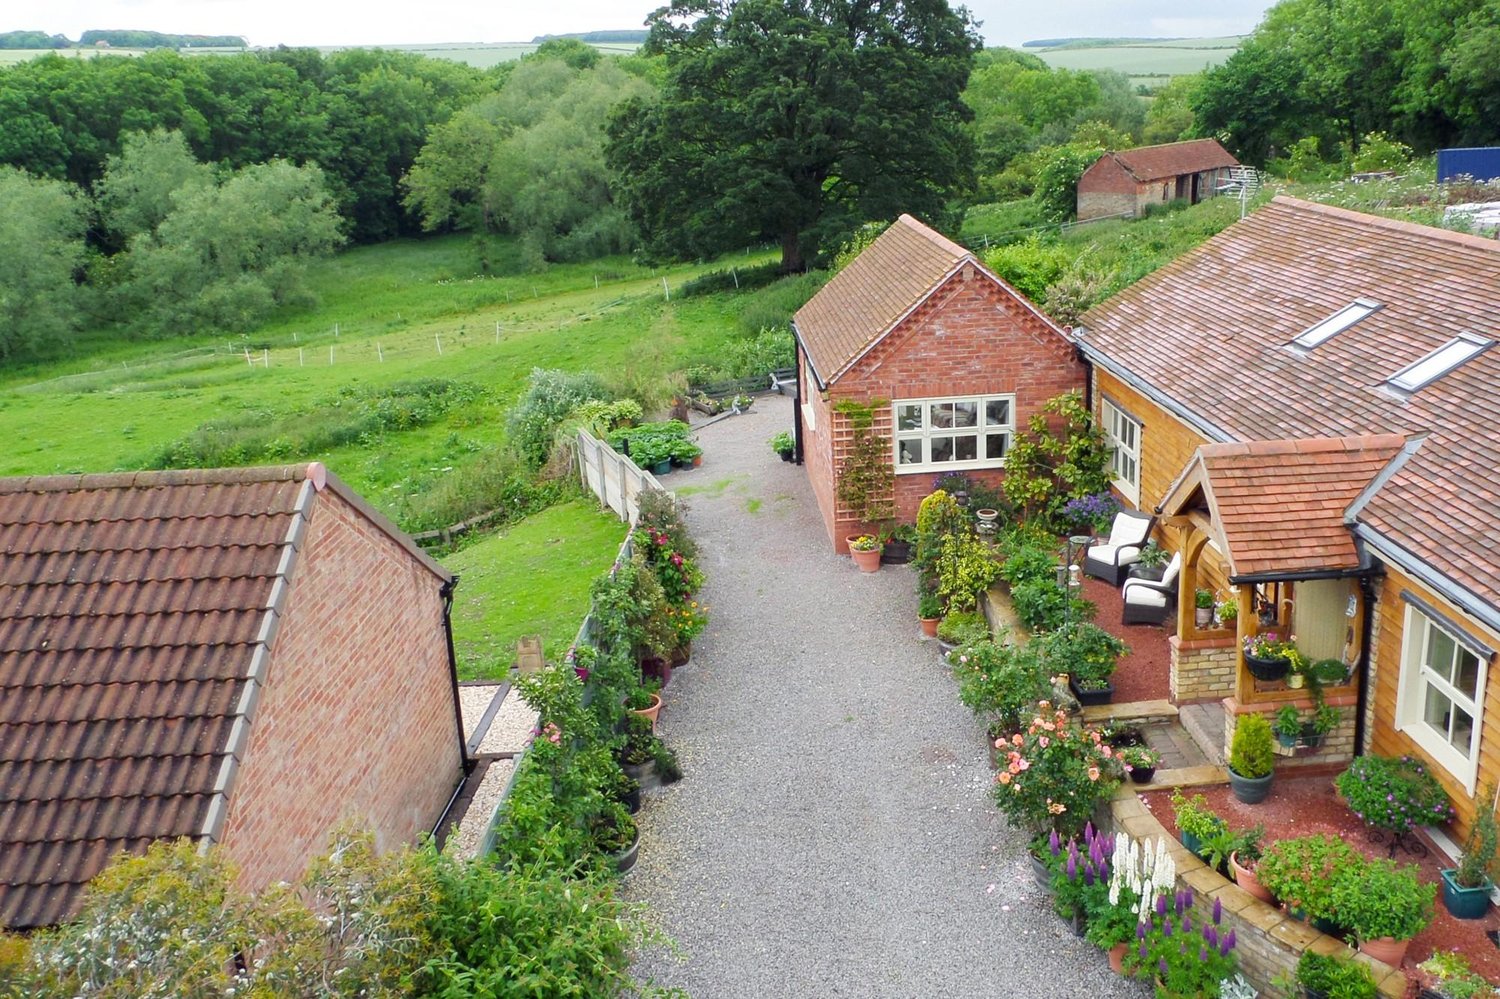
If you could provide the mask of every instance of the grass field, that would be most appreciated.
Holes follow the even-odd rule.
[[[1119,70],[1139,83],[1162,82],[1172,76],[1189,74],[1224,63],[1244,39],[1238,35],[1212,38],[1177,39],[1134,43],[1103,43],[1091,46],[1043,48],[1029,48],[1024,50],[1040,57],[1052,67],[1074,70]]]
[[[709,268],[762,262],[769,255],[757,252],[720,263],[651,270],[620,259],[556,266],[535,274],[477,275],[466,236],[359,247],[310,267],[308,280],[323,302],[317,309],[287,312],[244,336],[144,344],[100,337],[85,343],[81,357],[0,374],[0,431],[10,443],[0,461],[0,475],[41,474],[159,467],[161,454],[210,428],[276,427],[287,443],[231,465],[267,460],[321,460],[409,530],[436,526],[417,517],[424,499],[447,487],[469,467],[495,458],[505,411],[534,366],[597,370],[630,387],[651,386],[690,362],[711,359],[739,330],[735,320],[741,298],[728,293],[664,301],[662,278],[673,288]],[[462,401],[430,419],[311,451],[297,447],[310,431],[298,425],[340,420],[355,406],[376,407],[401,385],[424,378],[466,387]]]
[[[453,627],[461,679],[501,677],[510,666],[517,638],[529,634],[541,635],[549,662],[562,659],[589,608],[589,591],[593,580],[610,566],[626,533],[626,526],[609,511],[600,512],[591,498],[557,505],[442,560],[461,577],[454,604]]]
[[[400,44],[359,46],[363,48],[376,48],[407,52],[430,57],[462,62],[479,69],[487,69],[500,63],[515,60],[536,50],[537,43],[466,43],[407,45]],[[54,53],[64,58],[91,58],[103,55],[136,56],[143,54],[145,50],[120,48],[98,49],[90,47],[55,50],[0,49],[0,68]],[[589,43],[606,55],[629,55],[640,47],[635,43]],[[244,49],[180,49],[182,55],[236,54]],[[324,46],[318,48],[324,55],[354,47],[350,46]]]

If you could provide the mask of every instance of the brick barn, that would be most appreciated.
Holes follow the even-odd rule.
[[[939,473],[958,472],[997,485],[1011,438],[1053,396],[1085,386],[1085,370],[1067,336],[1034,305],[981,264],[971,252],[904,214],[817,293],[794,317],[799,393],[794,426],[799,460],[804,464],[835,551],[844,551],[844,537],[868,529],[837,501],[837,478],[854,433],[850,412],[839,410],[840,402],[873,406],[873,432],[888,441],[895,472],[895,510],[899,519],[910,522]]]
[[[329,829],[345,818],[374,831],[380,845],[404,844],[435,827],[467,766],[446,617],[456,579],[318,463],[288,467],[0,479],[0,526],[6,555],[0,566],[0,926],[23,930],[55,924],[75,913],[85,884],[121,851],[140,852],[153,840],[184,837],[228,851],[249,891],[294,878],[326,846]]]
[[[1077,216],[1080,221],[1123,215],[1140,216],[1151,205],[1183,200],[1193,204],[1210,197],[1230,178],[1230,168],[1238,166],[1238,161],[1214,139],[1200,139],[1104,153],[1080,178],[1077,187]]]

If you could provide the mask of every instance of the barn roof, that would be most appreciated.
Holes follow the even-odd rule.
[[[1238,161],[1215,139],[1208,138],[1134,148],[1104,154],[1115,159],[1136,181],[1147,182],[1208,170],[1238,165]]]

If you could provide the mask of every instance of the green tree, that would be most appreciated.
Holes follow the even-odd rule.
[[[800,271],[820,249],[831,249],[860,223],[909,211],[931,218],[942,216],[950,195],[971,183],[972,141],[964,126],[970,112],[960,99],[978,43],[966,11],[952,11],[943,0],[898,0],[883,4],[850,4],[837,0],[678,0],[652,14],[649,48],[666,54],[667,80],[659,101],[628,100],[611,123],[608,156],[648,245],[656,253],[677,258],[714,252],[769,237],[781,243],[783,271]]]
[[[1192,133],[1194,122],[1192,98],[1197,87],[1201,84],[1202,74],[1191,74],[1172,78],[1157,90],[1147,109],[1141,139],[1147,144],[1162,144],[1182,140]]]
[[[89,215],[87,202],[70,183],[33,177],[12,167],[0,166],[0,245],[7,248],[0,256],[0,358],[7,358],[42,345],[63,340],[75,329],[78,319],[76,273],[85,255],[84,236]]]
[[[121,154],[108,157],[105,174],[96,187],[96,196],[104,225],[117,236],[122,246],[130,238],[155,231],[174,209],[174,195],[185,189],[200,189],[213,184],[212,170],[196,160],[180,132],[159,129],[149,133],[135,133],[124,136]]]
[[[1305,135],[1318,132],[1323,118],[1303,91],[1304,69],[1294,53],[1253,35],[1221,65],[1205,71],[1202,83],[1190,101],[1198,133],[1219,136],[1241,161],[1261,166]]]
[[[304,259],[329,252],[341,242],[339,219],[318,167],[299,167],[279,161],[246,168],[220,185],[183,189],[174,198],[174,210],[160,223],[154,235],[143,235],[131,245],[126,263],[127,276],[120,289],[121,306],[139,316],[137,325],[142,331],[176,333],[208,329],[242,329],[264,317],[276,305],[292,301],[308,301],[300,278]]]

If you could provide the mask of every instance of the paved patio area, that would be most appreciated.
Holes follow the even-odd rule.
[[[1148,995],[1148,990],[1112,975],[1102,954],[1072,933],[1033,884],[1020,835],[1011,832],[991,800],[983,729],[963,706],[934,646],[918,639],[912,574],[901,566],[861,576],[847,557],[833,555],[802,468],[780,462],[765,442],[790,424],[790,399],[760,398],[752,412],[704,428],[702,468],[673,474],[663,482],[690,502],[689,520],[702,546],[711,623],[665,691],[660,730],[682,757],[687,779],[651,794],[642,812],[642,857],[624,886],[626,896],[645,901],[682,952],[651,951],[640,956],[637,972],[698,997],[1115,997]]]

